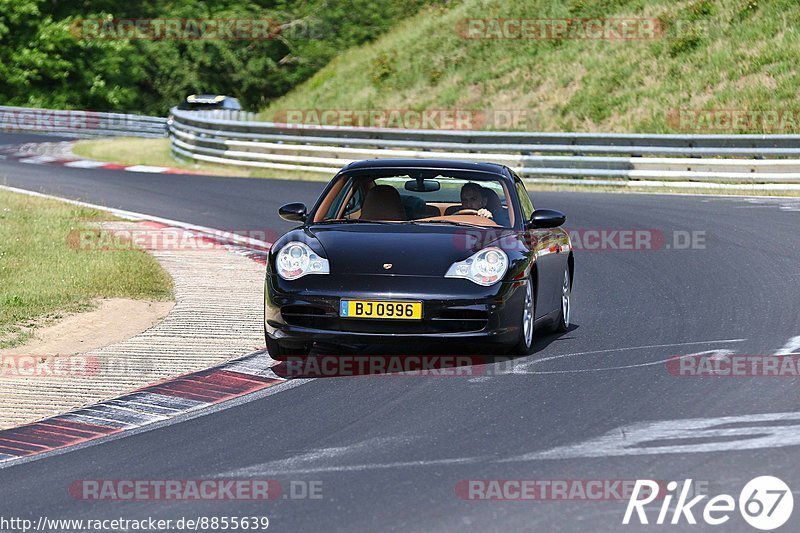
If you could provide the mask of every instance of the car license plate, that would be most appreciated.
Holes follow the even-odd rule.
[[[343,318],[366,318],[420,320],[422,319],[422,302],[383,301],[341,300],[340,305],[340,316]]]

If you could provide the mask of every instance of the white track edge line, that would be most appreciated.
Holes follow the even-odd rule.
[[[304,379],[289,380],[224,401],[214,404],[200,404],[169,418],[165,420],[158,420],[127,428],[119,428],[119,431],[67,446],[46,451],[36,454],[0,461],[0,470],[35,461],[72,452],[89,447],[100,445],[132,436],[206,416],[247,403],[252,402],[305,384],[315,379]]]

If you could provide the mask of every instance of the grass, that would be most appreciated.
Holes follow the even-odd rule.
[[[111,219],[108,214],[51,200],[32,197],[0,190],[0,348],[8,348],[24,343],[32,334],[35,328],[70,313],[92,309],[97,298],[120,297],[148,300],[167,300],[172,298],[172,280],[151,255],[137,251],[90,251],[73,249],[67,242],[70,231],[87,229],[92,222]]]
[[[129,165],[144,164],[156,166],[166,166],[173,167],[179,164],[172,158],[169,152],[169,141],[165,138],[154,138],[117,137],[115,138],[79,141],[73,145],[73,152],[82,157],[102,161],[111,161],[122,164]]]
[[[284,97],[274,100],[260,115],[265,120],[287,116],[288,110],[471,110],[486,113],[479,125],[486,129],[607,132],[714,132],[705,123],[692,121],[682,124],[674,110],[739,110],[788,112],[795,120],[772,127],[758,121],[717,128],[717,132],[800,133],[796,89],[800,84],[800,70],[795,67],[800,48],[800,4],[794,0],[537,0],[461,0],[448,8],[431,7],[408,19],[372,43],[350,49]],[[465,39],[459,32],[467,19],[519,18],[524,19],[633,18],[656,19],[664,31],[651,38],[638,40],[534,39]],[[518,113],[514,123],[502,122],[492,111],[512,111]]]
[[[75,143],[72,150],[75,154],[88,159],[113,162],[125,165],[143,165],[160,166],[180,168],[188,170],[233,176],[240,175],[236,170],[224,165],[203,164],[199,165],[173,158],[170,152],[169,140],[165,138],[150,138],[118,137],[108,139],[82,140]]]
[[[242,167],[202,162],[197,163],[174,157],[171,153],[169,140],[165,138],[151,139],[118,137],[114,138],[76,141],[72,151],[77,155],[88,159],[111,162],[127,165],[142,165],[178,168],[200,173],[220,176],[266,178],[320,181],[328,182],[333,175],[290,171]]]

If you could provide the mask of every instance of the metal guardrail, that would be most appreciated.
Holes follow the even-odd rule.
[[[689,135],[505,132],[313,126],[255,121],[254,113],[233,110],[183,111],[173,108],[169,118],[130,114],[56,110],[0,106],[0,129],[79,137],[118,136],[162,137],[169,132],[173,154],[186,159],[247,167],[332,174],[351,161],[373,158],[438,158],[493,162],[508,165],[526,178],[544,181],[564,181],[549,178],[583,178],[588,183],[599,179],[666,180],[712,183],[758,184],[763,183],[783,184],[800,183],[800,135]]]
[[[61,110],[0,106],[0,130],[29,132],[38,134],[59,135],[82,138],[108,136],[164,137],[167,131],[165,118],[142,115],[73,110]]]
[[[333,173],[350,161],[371,158],[452,158],[506,164],[528,179],[548,177],[652,179],[751,183],[781,183],[800,182],[800,135],[691,135],[485,132],[481,131],[418,130],[332,126],[310,126],[252,121],[252,114],[208,112],[189,112],[173,109],[168,124],[173,152],[179,157],[200,161],[248,167],[310,172]]]

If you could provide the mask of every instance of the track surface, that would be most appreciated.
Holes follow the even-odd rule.
[[[534,356],[514,361],[516,371],[477,378],[433,377],[375,377],[325,378],[205,416],[106,443],[0,470],[0,516],[67,518],[163,518],[268,515],[273,528],[282,531],[402,529],[416,531],[507,530],[618,531],[624,513],[625,502],[545,501],[464,501],[455,494],[458,481],[473,479],[692,479],[708,481],[711,492],[738,495],[745,482],[759,475],[779,475],[800,496],[797,421],[759,421],[761,436],[781,426],[782,438],[719,437],[695,428],[679,434],[667,453],[656,453],[663,442],[628,448],[625,455],[587,457],[596,444],[538,457],[539,452],[586,442],[610,432],[635,435],[628,426],[642,422],[799,412],[798,379],[788,377],[709,379],[674,377],[661,362],[671,356],[725,348],[739,354],[774,354],[800,333],[799,201],[549,192],[533,194],[535,205],[565,210],[569,229],[659,229],[671,244],[674,231],[705,231],[705,248],[685,250],[578,252],[572,330],[561,336],[540,334]],[[278,205],[290,201],[313,202],[324,184],[316,183],[136,173],[47,167],[0,160],[0,183],[223,229],[265,229],[281,232],[290,226],[276,217]],[[291,480],[322,481],[322,499],[266,502],[91,502],[72,499],[67,487],[79,479],[194,479],[243,477],[277,479],[287,488]],[[753,531],[736,512],[724,530]],[[784,530],[798,530],[800,513],[797,509]],[[0,143],[21,142],[17,136],[3,135]],[[739,427],[755,425],[745,417]]]

